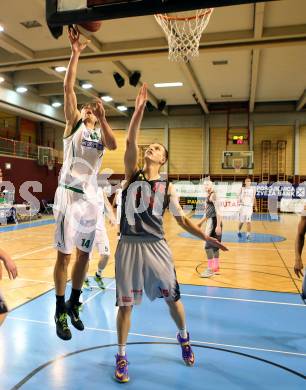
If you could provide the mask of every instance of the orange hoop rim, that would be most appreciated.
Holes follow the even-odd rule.
[[[156,14],[155,16],[169,21],[173,20],[180,21],[186,21],[195,20],[195,19],[204,17],[210,14],[213,10],[213,8],[208,8],[202,13],[201,14],[188,17],[183,17],[169,16],[166,14]]]

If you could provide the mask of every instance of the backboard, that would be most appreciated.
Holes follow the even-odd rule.
[[[259,2],[263,0],[188,0],[184,1],[172,0],[46,0],[46,20],[52,34],[57,39],[62,33],[63,27],[61,26],[96,20],[103,20],[139,16],[162,13],[178,12],[203,8],[209,8]]]
[[[223,151],[222,158],[222,168],[225,169],[235,169],[235,171],[243,169],[253,169],[254,164],[253,163],[253,151]]]

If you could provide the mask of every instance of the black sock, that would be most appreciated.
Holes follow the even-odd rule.
[[[56,295],[56,314],[63,313],[67,312],[66,311],[65,300],[65,296],[63,295]]]
[[[70,297],[70,301],[73,303],[79,303],[79,299],[82,292],[81,290],[75,289],[72,288]]]

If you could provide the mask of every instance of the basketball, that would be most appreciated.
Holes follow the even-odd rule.
[[[96,32],[100,29],[102,22],[100,21],[87,21],[89,22],[85,22],[79,23],[79,26],[83,27],[85,29],[90,32]]]

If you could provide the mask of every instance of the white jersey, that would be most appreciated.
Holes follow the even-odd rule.
[[[59,184],[65,187],[71,187],[80,191],[86,194],[97,192],[97,175],[102,162],[102,158],[104,153],[105,148],[102,141],[100,128],[92,130],[87,128],[81,119],[73,130],[72,134],[64,139],[64,162],[60,173]]]
[[[116,222],[119,226],[120,224],[121,217],[122,199],[122,188],[118,188],[116,191],[115,195],[116,209]]]
[[[242,205],[244,206],[253,207],[255,195],[256,195],[256,189],[253,187],[242,187],[241,191],[240,200]]]
[[[104,230],[105,228],[105,208],[104,193],[102,188],[100,187],[98,187],[97,195],[98,197],[98,209],[97,228],[99,230]]]

